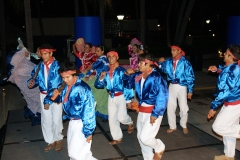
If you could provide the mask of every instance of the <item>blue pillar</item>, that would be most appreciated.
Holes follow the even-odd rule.
[[[227,45],[234,44],[239,44],[240,46],[240,16],[232,16],[228,18],[228,25],[227,40]]]
[[[83,16],[85,17],[75,17],[74,20],[74,34],[75,42],[78,38],[82,38],[86,41],[84,42],[87,43],[89,42],[93,44],[93,45],[97,45],[102,44],[101,24],[101,21],[100,17],[89,17]],[[77,57],[76,60],[76,64],[79,69],[81,65],[81,62]]]

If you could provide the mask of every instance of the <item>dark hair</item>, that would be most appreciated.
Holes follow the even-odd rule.
[[[230,44],[228,48],[231,53],[239,60],[240,60],[240,45],[234,44]]]
[[[132,47],[134,46],[138,47],[136,48],[139,49],[139,45],[137,44],[133,44]]]
[[[100,48],[103,52],[104,50],[104,46],[102,45],[97,45],[96,48]]]
[[[142,61],[146,59],[151,61],[154,62],[155,62],[155,60],[153,54],[147,53],[142,53],[144,54],[140,54],[138,57],[138,62]],[[154,64],[151,64],[149,65],[153,68],[154,68],[158,67]]]
[[[59,70],[58,71],[59,74],[70,70],[74,70],[78,71],[77,67],[76,67],[75,63],[69,61],[65,61],[61,63],[60,66]],[[78,74],[76,73],[77,74],[73,74],[73,76]]]
[[[86,43],[85,44],[85,45],[89,45],[90,48],[92,48],[92,43],[88,43],[90,42]]]
[[[49,44],[43,44],[39,47],[37,48],[41,49],[53,49],[53,47]]]

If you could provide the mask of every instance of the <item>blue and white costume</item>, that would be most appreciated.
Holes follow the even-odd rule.
[[[142,72],[138,72],[129,76],[125,75],[124,78],[128,87],[133,88],[134,86],[136,90],[136,94],[139,99],[139,104],[140,108],[137,120],[137,132],[138,130],[137,137],[139,142],[142,150],[143,158],[148,160],[152,160],[154,156],[153,149],[157,152],[162,152],[165,148],[164,143],[159,139],[155,138],[159,130],[163,115],[166,109],[168,100],[168,90],[166,81],[162,77],[160,73],[154,69],[150,73],[145,80],[142,76],[141,81],[135,82],[135,78],[139,76]],[[153,125],[150,124],[150,116],[157,118]]]
[[[34,84],[33,88],[37,86],[39,86],[40,93],[41,113],[42,118],[41,119],[42,130],[44,138],[45,141],[49,144],[51,144],[55,142],[55,141],[59,141],[63,139],[62,131],[63,127],[62,120],[62,104],[53,103],[51,99],[51,98],[53,94],[53,90],[59,87],[62,82],[62,79],[58,73],[59,66],[59,62],[55,60],[49,65],[50,69],[48,74],[46,66],[42,61],[40,64],[40,70],[34,82]],[[49,110],[45,110],[44,108],[44,104],[50,104]],[[37,65],[32,72],[33,77],[38,67],[38,65]],[[32,78],[28,81],[28,82],[32,80]]]
[[[180,109],[180,124],[183,128],[187,128],[188,111],[189,109],[187,102],[187,94],[189,93],[193,93],[193,90],[195,79],[194,73],[191,65],[189,61],[183,56],[181,56],[181,58],[175,62],[176,66],[175,70],[173,64],[174,63],[174,59],[172,57],[161,63],[160,61],[159,66],[161,72],[165,73],[167,77],[167,81],[170,83],[169,86],[169,95],[167,111],[168,117],[168,121],[170,128],[171,129],[175,129],[177,128],[176,123],[176,113],[175,115],[177,104],[177,99]]]
[[[215,122],[214,122],[212,127],[215,132],[220,135],[223,136],[224,150],[225,155],[229,157],[235,157],[236,138],[240,138],[239,132],[240,132],[239,118],[240,116],[240,80],[239,82],[240,76],[240,68],[237,63],[234,63],[224,67],[220,67],[222,71],[220,73],[218,77],[217,86],[217,92],[215,100],[211,103],[211,109],[215,110],[219,106],[224,103],[224,104],[221,109],[216,118]]]
[[[93,142],[87,143],[85,139],[94,133],[96,126],[95,109],[94,98],[91,89],[85,82],[80,79],[82,77],[78,77],[77,81],[76,82],[72,87],[69,92],[68,96],[67,101],[63,101],[67,93],[68,89],[69,86],[66,85],[60,97],[61,98],[61,102],[63,102],[63,108],[66,114],[63,118],[64,119],[68,118],[70,120],[67,135],[68,148],[68,152],[70,159],[79,160],[96,160],[94,159],[96,158],[92,157],[91,147],[91,143]]]
[[[109,94],[108,101],[108,105],[109,125],[111,134],[113,138],[113,140],[118,140],[122,139],[123,136],[122,131],[120,127],[120,123],[124,124],[125,125],[129,125],[133,124],[133,122],[131,118],[127,113],[126,105],[126,101],[130,101],[129,102],[133,99],[134,95],[133,90],[131,89],[124,88],[123,76],[125,71],[125,69],[119,66],[114,70],[113,74],[113,78],[111,79],[108,71],[107,73],[103,80],[99,80],[99,78],[97,78],[95,85],[96,88],[106,88]]]
[[[99,57],[96,61],[96,62],[93,63],[92,68],[92,69],[87,72],[86,75],[86,76],[90,76],[94,71],[94,69],[97,73],[97,77],[99,77],[101,73],[101,72],[105,71],[109,71],[109,65],[108,60],[106,56],[107,55],[103,55]]]

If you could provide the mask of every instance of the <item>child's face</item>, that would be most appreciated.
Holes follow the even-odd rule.
[[[135,46],[132,47],[133,53],[137,53],[138,52],[138,48]]]
[[[84,52],[89,53],[91,50],[90,46],[87,44],[84,46]]]
[[[76,79],[74,78],[76,77],[71,74],[66,74],[68,75],[61,75],[61,76],[63,80],[68,86],[73,85]]]
[[[103,55],[104,51],[100,50],[102,49],[98,47],[96,47],[96,55],[99,57]]]
[[[52,56],[52,52],[48,52],[42,51],[41,54],[41,56],[44,62],[48,62]]]

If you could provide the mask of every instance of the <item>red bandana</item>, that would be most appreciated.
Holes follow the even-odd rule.
[[[184,56],[185,56],[185,53],[180,47],[176,46],[171,46],[171,48],[175,48],[176,49],[181,50],[181,55]]]

